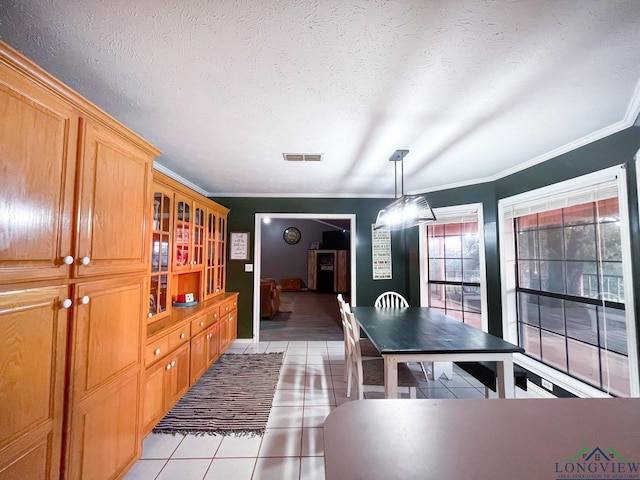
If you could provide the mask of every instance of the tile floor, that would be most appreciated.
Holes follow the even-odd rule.
[[[252,353],[284,351],[285,358],[264,437],[206,436],[151,434],[144,440],[142,457],[126,475],[124,480],[269,480],[307,480],[324,479],[323,421],[332,409],[348,401],[344,379],[343,343],[339,341],[274,341],[255,344],[234,342],[226,353]],[[417,398],[484,398],[484,387],[461,370],[454,368],[453,380],[425,381],[417,364],[411,365],[420,381]],[[383,398],[383,393],[366,393],[365,398]],[[517,396],[533,396],[518,389]]]

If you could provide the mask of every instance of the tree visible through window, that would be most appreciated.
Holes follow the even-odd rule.
[[[617,197],[518,217],[513,220],[516,237],[518,335],[520,345],[524,347],[527,355],[601,389],[617,395],[628,396],[630,391],[623,281],[620,217]]]
[[[480,257],[479,246],[478,223],[474,222],[437,224],[427,226],[426,242],[428,249],[428,287],[429,307],[442,310],[446,314],[477,328],[482,328],[481,310]]]

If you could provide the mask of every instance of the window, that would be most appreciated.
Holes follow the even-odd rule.
[[[423,226],[421,245],[423,252],[423,271],[424,299],[423,303],[463,322],[480,329],[486,329],[487,322],[483,320],[482,312],[487,310],[482,306],[485,302],[484,289],[484,250],[481,232],[481,205],[467,205],[433,210],[437,218],[437,223]]]
[[[630,269],[624,267],[629,264],[628,232],[621,209],[624,186],[624,171],[617,169],[592,177],[591,183],[574,186],[569,182],[539,191],[536,198],[511,198],[501,202],[503,226],[511,240],[504,245],[513,263],[503,263],[502,269],[513,268],[513,278],[507,276],[506,313],[512,312],[512,318],[507,318],[507,339],[524,347],[527,357],[567,376],[569,385],[583,382],[601,391],[618,396],[630,396],[632,387],[631,376],[630,342],[634,329],[632,313],[628,309],[626,286],[630,284]],[[555,380],[564,381],[557,374]],[[590,181],[588,176],[579,181]]]

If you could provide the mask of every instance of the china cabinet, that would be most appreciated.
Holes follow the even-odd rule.
[[[225,292],[226,225],[228,209],[193,191],[159,171],[153,171],[153,197],[152,226],[149,238],[151,256],[145,353],[145,367],[143,373],[142,401],[143,433],[148,433],[181,396],[183,387],[192,386],[237,336],[237,293]],[[181,388],[170,388],[174,380]],[[174,358],[179,368],[173,365]]]

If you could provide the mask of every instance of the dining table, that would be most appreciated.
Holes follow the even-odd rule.
[[[449,361],[454,362],[495,361],[497,366],[498,394],[500,398],[514,398],[515,392],[513,366],[513,354],[525,352],[523,348],[444,314],[437,309],[428,307],[384,308],[365,306],[352,307],[355,317],[362,330],[384,358],[384,380],[385,398],[397,398],[398,392],[397,367],[398,363],[416,362],[432,362]]]
[[[359,400],[346,403],[331,411],[323,424],[325,473],[326,480],[461,479],[488,480],[541,479],[555,480],[574,479],[640,479],[640,398],[528,398],[524,399],[393,399]]]

